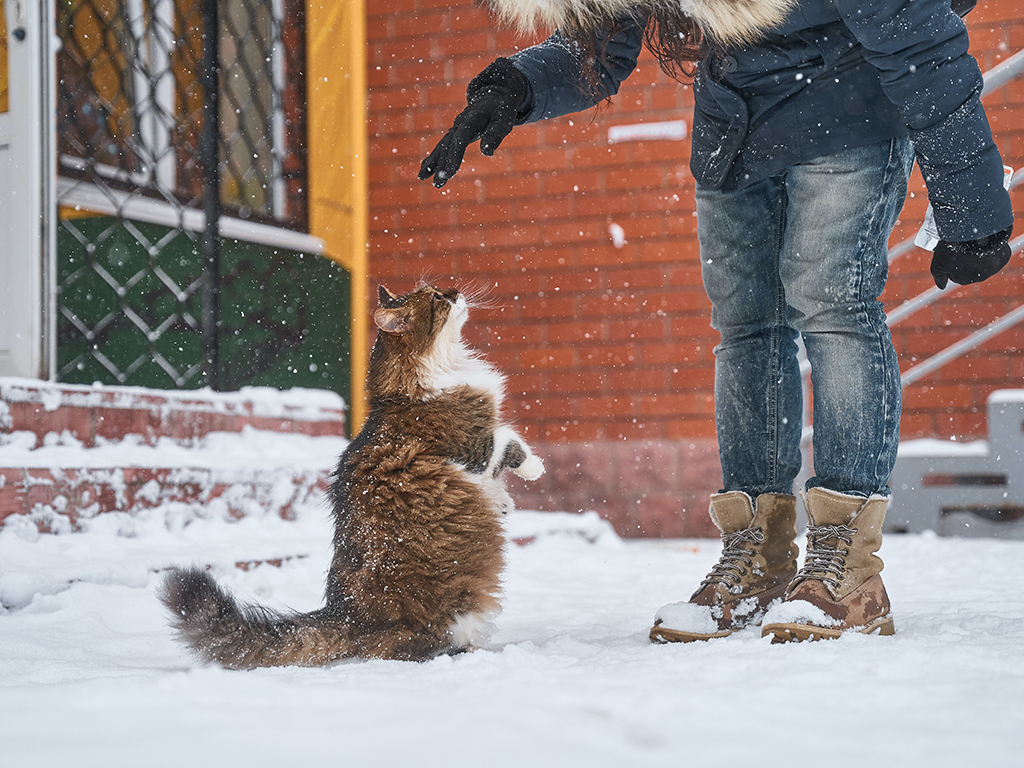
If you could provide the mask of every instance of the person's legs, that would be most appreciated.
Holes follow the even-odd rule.
[[[723,474],[723,492],[712,497],[711,516],[723,533],[723,556],[690,601],[661,609],[650,637],[656,640],[695,640],[721,636],[761,620],[762,612],[781,595],[780,579],[790,585],[787,594],[825,614],[823,622],[846,630],[848,620],[865,620],[857,628],[876,628],[888,615],[888,602],[878,576],[881,562],[877,557],[887,482],[897,448],[900,393],[899,371],[879,297],[887,276],[887,241],[904,199],[912,158],[908,140],[897,140],[813,160],[746,189],[730,192],[697,191],[697,206],[703,277],[712,306],[712,324],[722,335],[716,351],[716,421]],[[793,532],[789,518],[793,482],[800,467],[801,387],[795,340],[797,329],[803,334],[813,372],[816,476],[809,481],[810,555],[804,568],[792,579],[791,559]],[[829,636],[795,629],[788,638]],[[848,602],[872,609],[850,613]],[[735,610],[750,605],[749,615]]]
[[[800,468],[801,385],[794,331],[787,322],[787,308],[779,261],[787,229],[787,196],[784,177],[780,175],[740,190],[726,192],[697,189],[697,215],[704,285],[712,304],[711,326],[720,332],[721,340],[715,351],[715,411],[724,491],[742,491],[754,497],[763,493],[792,494],[794,480]]]
[[[881,580],[882,560],[877,557],[889,491],[887,484],[897,453],[901,387],[897,358],[879,299],[888,273],[887,242],[904,201],[913,158],[909,140],[903,139],[844,152],[791,168],[787,177],[788,223],[779,269],[786,292],[790,323],[802,333],[811,366],[814,401],[814,477],[809,480],[806,501],[809,524],[807,560],[786,591],[785,600],[766,611],[762,633],[780,641],[836,637],[847,631],[894,633],[889,600]]]
[[[778,269],[785,289],[790,324],[802,334],[812,372],[815,475],[807,485],[866,496],[889,493],[886,485],[896,457],[901,399],[900,372],[879,295],[883,292],[888,272],[887,243],[904,201],[913,156],[908,139],[901,139],[830,155],[789,169],[786,180],[788,200],[787,225]]]
[[[705,286],[713,305],[712,324],[722,335],[716,350],[715,404],[724,490],[711,498],[709,514],[722,534],[723,550],[718,562],[688,601],[664,606],[657,614],[650,635],[655,642],[685,642],[726,636],[747,626],[759,625],[768,606],[782,598],[797,569],[796,502],[791,489],[800,466],[801,392],[794,331],[786,322],[786,303],[778,265],[786,224],[786,193],[780,176],[745,189],[731,192],[697,191],[698,229]]]

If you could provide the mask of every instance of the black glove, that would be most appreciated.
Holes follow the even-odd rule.
[[[1012,225],[1003,231],[978,240],[963,242],[954,242],[940,241],[934,251],[930,271],[938,288],[944,289],[950,279],[958,285],[966,285],[983,281],[994,275],[1008,263],[1012,252],[1008,243],[1013,229]]]
[[[470,143],[480,138],[482,154],[491,156],[515,125],[519,112],[529,93],[529,84],[524,74],[515,67],[509,59],[499,57],[471,81],[467,89],[467,107],[455,118],[453,126],[422,163],[418,176],[421,180],[434,176],[433,185],[440,189],[460,168],[466,149]]]

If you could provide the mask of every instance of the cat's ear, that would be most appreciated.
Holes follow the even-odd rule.
[[[400,301],[400,297],[396,296],[387,289],[384,285],[379,285],[379,303],[382,308],[393,308],[399,305]]]
[[[396,334],[404,332],[408,326],[408,315],[400,310],[394,309],[380,308],[373,313],[374,321],[378,328],[383,331]]]

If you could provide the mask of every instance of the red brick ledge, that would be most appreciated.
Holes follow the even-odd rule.
[[[127,467],[75,469],[0,468],[0,528],[10,515],[24,515],[35,521],[41,532],[78,529],[80,521],[107,512],[135,513],[167,503],[218,505],[232,517],[239,518],[255,512],[276,514],[292,520],[296,505],[321,502],[330,482],[330,473],[289,469],[251,471],[195,468],[145,468]]]
[[[546,472],[540,479],[529,483],[510,476],[510,490],[518,508],[555,511],[581,512],[593,510],[610,522],[618,535],[626,538],[649,537],[717,538],[719,533],[708,517],[709,495],[720,490],[721,472],[716,440],[711,439],[646,440],[551,444],[533,446],[546,464]]]
[[[145,444],[153,445],[161,436],[184,442],[202,437],[211,432],[240,432],[247,426],[263,430],[319,436],[344,436],[346,428],[345,402],[335,392],[295,389],[281,392],[267,388],[245,388],[239,392],[219,393],[208,390],[188,391],[165,391],[132,387],[82,386],[46,382],[38,380],[0,377],[0,434],[21,431],[33,432],[40,441],[47,433],[67,431],[86,447],[96,447],[97,439],[118,440],[130,434],[139,435]]]

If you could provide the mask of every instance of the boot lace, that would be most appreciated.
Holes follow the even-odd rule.
[[[852,545],[852,536],[857,530],[844,525],[808,526],[807,537],[808,541],[807,552],[804,566],[799,570],[791,584],[790,590],[799,582],[810,579],[821,581],[830,587],[830,591],[834,592],[845,577],[845,559],[851,550],[841,548],[841,544]]]
[[[709,584],[722,584],[731,592],[735,594],[741,591],[740,581],[742,576],[746,575],[748,568],[753,566],[753,562],[750,557],[753,553],[743,547],[745,543],[759,544],[763,543],[765,538],[761,528],[748,528],[731,533],[722,535],[723,551],[718,562],[712,568],[709,574],[701,583],[701,588]]]

